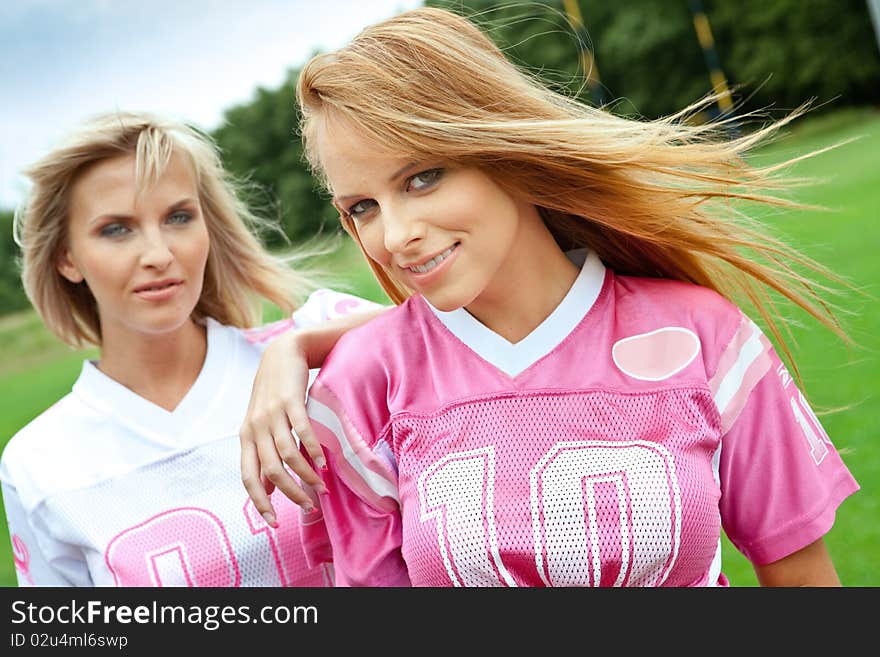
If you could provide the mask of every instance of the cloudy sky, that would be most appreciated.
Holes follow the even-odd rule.
[[[422,3],[417,0],[1,0],[0,13],[0,208],[12,209],[28,188],[19,171],[44,153],[77,122],[94,113],[115,109],[142,109],[176,116],[210,131],[220,123],[224,109],[249,100],[257,87],[278,88],[288,70],[301,64],[314,50],[339,47],[366,25]]]

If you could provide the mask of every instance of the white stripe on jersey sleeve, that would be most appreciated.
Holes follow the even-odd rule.
[[[723,414],[742,385],[746,373],[749,367],[764,351],[764,347],[760,339],[761,335],[759,328],[750,320],[747,327],[752,331],[747,340],[739,348],[739,353],[733,365],[723,377],[714,395],[714,399],[719,412]]]
[[[399,504],[399,494],[396,482],[391,481],[373,470],[359,458],[351,444],[340,420],[332,409],[311,397],[308,403],[309,417],[323,425],[334,434],[341,448],[343,458],[357,474],[365,485],[377,496],[392,499]]]
[[[734,337],[719,360],[718,370],[709,382],[715,403],[720,415],[722,432],[726,433],[735,422],[746,405],[753,390],[772,367],[772,345],[756,324],[744,317]]]

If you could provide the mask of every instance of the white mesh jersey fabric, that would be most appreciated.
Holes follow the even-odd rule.
[[[20,431],[4,449],[0,475],[20,585],[131,586],[332,586],[331,564],[306,565],[299,535],[299,508],[277,492],[273,497],[280,527],[270,528],[256,511],[241,483],[238,431],[246,409],[259,358],[269,339],[284,330],[314,325],[334,315],[338,303],[351,311],[373,305],[350,296],[323,290],[315,293],[292,318],[257,330],[243,331],[208,320],[208,353],[198,379],[175,410],[168,413],[103,375],[92,363],[86,362],[72,392]]]
[[[403,581],[424,586],[679,586],[727,584],[720,563],[721,527],[750,559],[765,564],[805,546],[828,530],[838,504],[858,487],[763,336],[736,308],[710,290],[675,282],[614,276],[589,256],[578,281],[551,317],[517,345],[499,343],[462,310],[445,317],[419,297],[343,338],[310,391],[309,409],[331,467],[324,477],[331,493],[321,499],[327,532],[333,550],[338,584],[369,585]]]

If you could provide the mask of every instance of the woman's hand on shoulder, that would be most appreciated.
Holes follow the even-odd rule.
[[[306,333],[292,331],[275,338],[265,349],[255,378],[246,415],[240,430],[242,481],[256,508],[271,526],[277,526],[275,515],[270,496],[276,488],[307,512],[314,507],[313,501],[301,486],[302,481],[319,493],[324,491],[323,483],[300,450],[300,443],[317,468],[327,467],[323,452],[313,433],[306,410],[309,370],[308,346]],[[288,468],[301,479],[296,479]]]

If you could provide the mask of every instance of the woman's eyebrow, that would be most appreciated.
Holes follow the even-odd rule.
[[[420,163],[417,161],[413,160],[403,166],[389,177],[388,182],[392,183],[409,173],[413,169],[417,167]],[[349,200],[363,196],[358,194],[347,194],[349,195],[338,196],[334,196],[334,202],[342,204]]]

